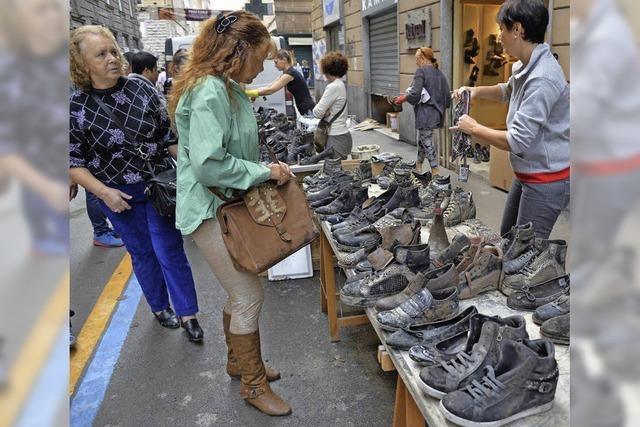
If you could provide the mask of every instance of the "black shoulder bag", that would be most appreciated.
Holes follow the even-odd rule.
[[[135,147],[135,151],[131,150],[125,146],[124,149],[135,155],[139,156],[145,162],[145,166],[151,177],[146,183],[145,194],[159,215],[173,217],[175,217],[176,199],[177,172],[172,157],[170,162],[173,167],[160,173],[156,174],[151,164],[149,153],[145,152],[143,148],[143,144],[138,144],[133,134],[128,131],[124,124],[104,102],[94,93],[90,94],[100,107],[123,132]]]
[[[346,100],[345,103],[338,113],[330,120],[328,121],[323,118],[320,120],[314,133],[314,143],[317,153],[323,152],[326,147],[328,136],[328,132],[331,126],[335,121],[344,111],[347,105]]]

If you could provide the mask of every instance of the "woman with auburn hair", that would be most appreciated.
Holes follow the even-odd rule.
[[[195,316],[198,311],[197,296],[190,266],[184,251],[182,236],[176,228],[173,218],[159,215],[145,194],[146,181],[151,177],[143,157],[147,157],[156,174],[172,167],[167,148],[176,143],[165,108],[154,87],[122,76],[125,65],[123,56],[111,32],[104,27],[91,25],[74,29],[70,41],[70,76],[77,89],[70,97],[70,139],[69,143],[70,179],[98,197],[101,208],[121,237],[132,258],[134,272],[154,315],[162,326],[169,328],[185,328],[190,341],[201,342],[204,335]],[[169,295],[176,311],[171,309]]]
[[[266,414],[275,416],[291,414],[292,408],[271,390],[268,382],[281,378],[278,371],[263,364],[258,321],[264,298],[264,291],[257,275],[236,270],[224,244],[219,223],[216,218],[216,210],[223,202],[208,189],[214,187],[227,196],[231,196],[234,190],[243,190],[271,179],[285,184],[292,175],[287,165],[280,162],[264,165],[259,163],[258,130],[251,102],[239,84],[249,84],[263,69],[263,62],[273,51],[269,32],[255,15],[240,10],[206,20],[192,47],[190,59],[174,82],[169,105],[179,136],[177,187],[177,226],[184,235],[190,235],[209,264],[214,276],[229,296],[223,310],[223,327],[228,348],[227,373],[232,377],[241,379],[241,395],[247,402]]]
[[[287,50],[281,49],[277,53],[274,59],[275,65],[278,70],[283,72],[282,76],[266,87],[255,89],[248,92],[250,96],[254,97],[271,95],[286,86],[287,89],[294,97],[297,109],[303,115],[311,115],[315,104],[311,95],[306,81],[301,72],[294,65],[294,61],[291,53]]]
[[[313,164],[327,158],[336,158],[347,159],[352,150],[352,138],[346,124],[347,114],[347,97],[345,84],[342,79],[348,70],[348,59],[339,52],[330,52],[323,56],[320,62],[321,71],[329,82],[320,100],[313,110],[313,115],[317,118],[333,121],[328,130],[328,137],[324,151],[304,160],[304,164]]]
[[[426,157],[429,163],[432,175],[438,175],[438,159],[437,148],[433,141],[433,129],[442,128],[444,124],[445,110],[451,106],[450,88],[445,76],[439,69],[438,61],[435,57],[432,48],[422,47],[415,52],[415,59],[417,67],[412,83],[406,94],[396,98],[394,103],[399,104],[406,101],[414,106],[415,120],[415,125],[418,131],[416,171],[422,172],[422,165]],[[428,99],[424,103],[423,88],[428,94]]]

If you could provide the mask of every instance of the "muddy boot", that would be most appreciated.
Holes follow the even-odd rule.
[[[437,259],[441,253],[447,249],[450,245],[445,229],[443,215],[443,210],[442,207],[436,210],[435,214],[435,218],[430,230],[428,242],[430,249],[430,255],[431,259]],[[449,202],[448,198],[445,198],[442,202],[441,206],[446,206]]]
[[[461,254],[465,248],[469,246],[471,243],[468,237],[462,233],[458,233],[453,238],[450,245],[445,250],[441,252],[438,258],[432,260],[432,264],[436,267],[441,267],[447,264],[452,263],[457,264],[456,259],[461,258]]]
[[[231,316],[223,311],[223,328],[228,351],[227,354],[227,364],[226,369],[229,376],[234,379],[240,379],[241,377],[240,367],[232,349],[230,338],[230,326]],[[268,381],[275,381],[281,378],[280,371],[265,364],[266,375]]]
[[[472,194],[471,192],[465,192],[460,188],[456,188],[453,193],[449,204],[444,211],[443,216],[445,227],[452,227],[461,223],[469,219],[475,218],[476,214],[476,209]]]
[[[272,391],[267,380],[265,367],[262,361],[259,330],[249,334],[238,335],[230,333],[230,341],[241,372],[241,384],[240,394],[247,402],[267,415],[276,416],[288,415],[292,413],[292,408],[285,401]]]
[[[486,246],[479,248],[474,261],[464,272],[460,273],[458,287],[459,295],[460,299],[469,299],[481,293],[492,290],[497,290],[499,285],[502,266],[502,254],[498,246]]]

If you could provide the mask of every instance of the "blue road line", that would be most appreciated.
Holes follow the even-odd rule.
[[[25,405],[15,426],[20,427],[37,427],[54,425],[61,421],[55,418],[66,412],[68,391],[68,376],[64,373],[68,371],[69,361],[69,325],[65,322],[56,341],[51,355],[40,375]]]
[[[115,367],[120,355],[122,347],[127,336],[139,302],[142,294],[141,288],[134,274],[132,274],[124,294],[124,298],[120,301],[108,327],[105,332],[93,358],[86,371],[71,401],[70,427],[91,427],[103,400]]]

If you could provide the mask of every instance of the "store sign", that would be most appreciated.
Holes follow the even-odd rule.
[[[208,19],[212,16],[216,16],[221,11],[205,9],[192,9],[170,8],[157,8],[158,20],[175,20],[198,21],[204,21]],[[150,14],[151,19],[154,19],[154,15]]]
[[[424,8],[417,11],[410,12],[408,13],[407,22],[405,26],[405,36],[407,40],[409,49],[413,49],[425,46],[430,47],[432,43],[431,36],[432,23],[431,20],[431,10],[428,8]]]
[[[341,0],[323,0],[323,19],[324,27],[340,20],[340,14]]]
[[[384,10],[388,8],[397,4],[398,0],[362,0],[362,15],[363,17],[371,15]]]

